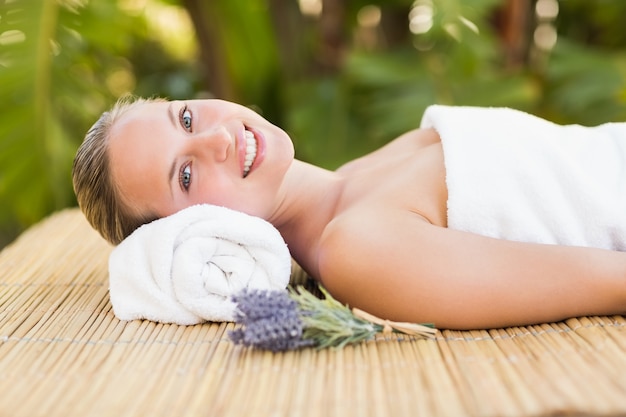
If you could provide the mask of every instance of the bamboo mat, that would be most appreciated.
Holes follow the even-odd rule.
[[[92,231],[76,208],[57,213],[30,229],[0,253],[0,416],[342,416],[483,416],[626,415],[626,321],[622,316],[578,318],[559,323],[485,331],[442,331],[436,340],[418,340],[394,335],[340,350],[306,350],[277,354],[246,349],[229,343],[227,332],[234,324],[216,323],[185,327],[141,321],[119,322],[112,313],[107,291],[107,258],[111,248]]]

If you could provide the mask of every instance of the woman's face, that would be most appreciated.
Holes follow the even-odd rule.
[[[112,128],[109,145],[109,157],[113,179],[122,195],[123,201],[139,213],[151,213],[163,217],[195,204],[206,203],[223,206],[267,219],[271,216],[279,198],[282,181],[294,157],[293,144],[286,133],[246,107],[220,100],[194,100],[190,101],[156,102],[135,105]]]

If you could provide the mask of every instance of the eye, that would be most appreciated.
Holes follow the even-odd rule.
[[[192,114],[191,112],[186,105],[180,110],[179,116],[180,122],[183,128],[191,133],[192,129]]]
[[[191,183],[191,164],[187,164],[182,167],[182,168],[179,175],[179,182],[181,187],[184,191],[188,191],[189,188]]]

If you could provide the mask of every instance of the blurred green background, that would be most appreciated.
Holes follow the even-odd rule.
[[[330,168],[375,148],[418,125],[423,109],[433,103],[516,107],[562,123],[595,124],[626,119],[626,0],[615,0],[213,0],[0,0],[0,247],[11,241],[20,231],[57,209],[75,205],[70,176],[72,158],[88,127],[124,93],[174,98],[219,97],[251,106],[292,135],[298,158]]]

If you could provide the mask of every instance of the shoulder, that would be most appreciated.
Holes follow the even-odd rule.
[[[413,213],[372,208],[358,210],[351,210],[339,216],[330,223],[325,230],[320,241],[318,255],[318,269],[321,283],[334,293],[341,294],[349,291],[357,282],[360,286],[368,281],[377,281],[389,273],[390,269],[403,269],[402,263],[415,262],[415,257],[402,257],[408,245],[415,254],[428,244],[428,229],[434,227],[422,217]]]
[[[432,312],[428,303],[415,303],[416,295],[430,293],[433,286],[433,277],[442,276],[435,264],[440,261],[448,265],[450,260],[436,254],[441,244],[436,237],[448,230],[431,224],[418,215],[407,211],[365,212],[351,213],[330,224],[321,241],[318,261],[321,284],[340,302],[362,309],[380,317],[403,321],[432,321]]]
[[[362,169],[367,169],[381,161],[388,161],[390,157],[395,159],[399,155],[413,154],[433,144],[441,142],[439,134],[432,128],[418,128],[407,132],[401,135],[374,151],[364,156],[351,161],[338,168],[337,171],[346,174],[357,172]]]

